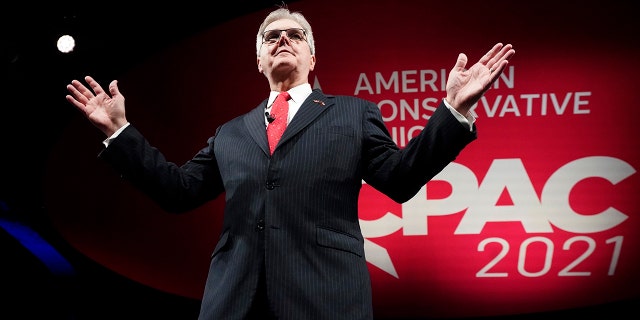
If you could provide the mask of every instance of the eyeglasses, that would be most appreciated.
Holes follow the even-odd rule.
[[[263,39],[263,43],[270,45],[272,45],[278,42],[282,36],[282,32],[286,33],[287,38],[295,43],[300,43],[298,42],[306,41],[306,30],[299,28],[288,28],[290,29],[276,30],[270,30],[264,31],[262,35]]]

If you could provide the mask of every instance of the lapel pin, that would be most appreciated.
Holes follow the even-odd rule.
[[[323,106],[325,106],[325,103],[323,101],[317,100],[313,100],[313,102],[319,104]]]

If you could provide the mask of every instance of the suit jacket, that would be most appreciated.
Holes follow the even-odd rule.
[[[124,130],[100,155],[121,173],[123,177],[142,190],[167,210],[173,212],[188,211],[224,193],[226,199],[222,233],[212,254],[199,319],[243,319],[253,299],[261,270],[265,271],[267,292],[273,312],[281,319],[373,319],[371,286],[358,216],[358,198],[363,180],[397,202],[403,202],[414,196],[421,187],[455,158],[464,147],[476,138],[475,128],[471,131],[460,123],[442,103],[430,118],[424,130],[404,148],[399,148],[391,138],[376,104],[356,97],[326,95],[316,88],[305,101],[288,126],[273,155],[269,154],[264,115],[266,100],[251,111],[220,126],[204,147],[191,160],[180,166],[167,161],[132,125]]]

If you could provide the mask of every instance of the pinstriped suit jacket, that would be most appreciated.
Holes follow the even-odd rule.
[[[251,305],[261,268],[265,268],[267,292],[273,310],[280,319],[373,319],[371,288],[358,216],[358,200],[362,179],[397,202],[403,202],[413,197],[422,186],[454,159],[465,146],[476,138],[476,132],[462,126],[442,103],[430,118],[424,130],[404,148],[398,148],[389,135],[376,104],[356,97],[326,95],[317,89],[312,92],[288,126],[273,155],[269,155],[264,119],[266,100],[251,111],[220,126],[207,145],[188,162],[180,166],[167,161],[132,125],[124,130],[100,155],[129,180],[170,212],[182,212],[192,209],[224,193],[226,198],[223,229],[213,252],[199,319],[243,319]]]

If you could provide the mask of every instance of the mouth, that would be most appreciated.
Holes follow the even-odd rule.
[[[286,54],[284,53],[291,55],[293,55],[290,51],[286,50],[279,50],[281,51],[277,51],[274,56],[279,56],[277,55]]]

